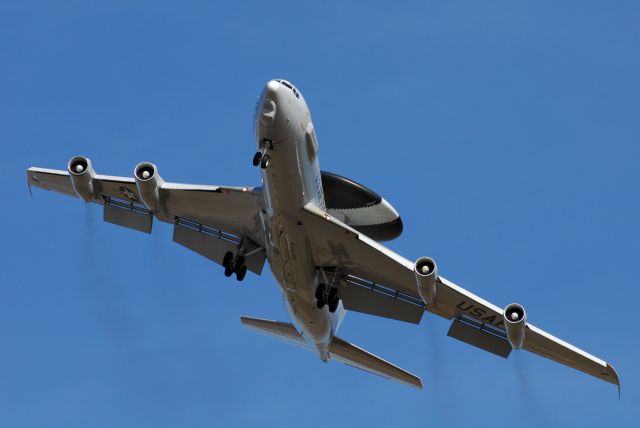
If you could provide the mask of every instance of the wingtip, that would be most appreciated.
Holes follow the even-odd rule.
[[[28,168],[26,172],[27,180],[27,184],[29,192],[30,195],[33,200],[33,195],[31,186],[31,182],[29,174],[29,172],[31,168]]]
[[[607,363],[607,367],[609,374],[612,377],[610,382],[617,386],[619,399],[621,399],[621,385],[619,377],[616,370],[615,369],[611,364]]]
[[[405,372],[405,373],[407,377],[404,379],[402,379],[384,376],[389,379],[394,380],[399,380],[403,383],[409,386],[418,390],[424,390],[424,387],[421,378],[415,375],[408,372]]]
[[[618,390],[619,400],[621,400],[621,388],[619,384],[618,386]]]
[[[412,378],[402,380],[395,378],[395,379],[390,377],[384,376],[382,377],[387,377],[387,379],[394,380],[400,380],[400,382],[415,389],[420,391],[424,390],[424,387],[422,381],[419,377],[414,375],[410,375],[411,377]]]

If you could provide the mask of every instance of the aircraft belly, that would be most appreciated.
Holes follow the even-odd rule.
[[[273,165],[265,175],[265,186],[269,187],[268,194],[271,198],[270,205],[272,211],[266,222],[269,228],[271,248],[267,250],[271,269],[284,294],[288,312],[305,337],[314,347],[323,360],[328,359],[328,348],[332,335],[333,323],[327,308],[317,309],[315,299],[315,289],[318,282],[308,236],[304,227],[298,219],[298,213],[305,203],[301,180],[297,165],[293,168],[292,162],[297,156],[288,157],[283,152],[285,147],[280,146],[281,151],[274,160]]]
[[[264,139],[272,141],[272,147],[268,152],[272,162],[267,168],[262,170],[263,176],[265,204],[266,210],[261,214],[267,245],[267,255],[271,269],[283,292],[287,309],[292,319],[305,338],[315,349],[323,360],[328,359],[328,347],[331,340],[334,327],[334,321],[326,306],[319,310],[316,305],[315,292],[318,282],[315,265],[306,229],[299,220],[299,213],[306,203],[313,201],[322,206],[324,200],[317,200],[323,191],[317,189],[317,179],[320,175],[317,160],[310,161],[305,150],[305,128],[310,120],[307,110],[296,110],[286,103],[276,106],[281,121],[276,120],[272,126],[266,126],[258,121],[258,147]]]
[[[326,358],[333,328],[333,323],[327,308],[318,309],[315,300],[315,290],[317,283],[315,266],[310,255],[308,239],[303,227],[299,225],[296,217],[282,223],[283,227],[281,231],[279,249],[279,255],[272,265],[275,275],[278,279],[284,294],[288,312],[298,327],[303,331],[304,335],[314,346],[322,359]],[[275,270],[279,271],[279,275],[276,275]]]

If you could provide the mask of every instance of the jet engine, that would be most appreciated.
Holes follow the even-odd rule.
[[[504,318],[508,339],[513,349],[520,349],[524,346],[526,319],[526,313],[524,309],[520,304],[512,303],[505,308],[504,313]]]
[[[142,162],[135,167],[134,174],[137,188],[141,199],[147,208],[154,213],[162,210],[162,201],[160,195],[160,189],[164,183],[164,180],[158,175],[156,166],[149,162]]]
[[[71,159],[68,164],[68,170],[72,185],[73,188],[78,197],[87,202],[91,201],[97,193],[95,188],[96,184],[94,180],[96,174],[89,158],[78,156]]]
[[[421,257],[415,262],[414,271],[420,297],[426,305],[433,303],[436,297],[436,290],[437,268],[435,261],[429,257]]]

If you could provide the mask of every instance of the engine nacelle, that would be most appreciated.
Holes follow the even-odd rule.
[[[154,213],[162,211],[163,202],[160,195],[160,189],[164,183],[164,180],[158,175],[156,166],[149,162],[142,162],[137,165],[134,170],[134,174],[139,195],[142,201],[149,210]]]
[[[513,349],[520,349],[524,346],[526,319],[526,312],[521,304],[513,303],[506,307],[503,314],[507,333],[508,339]]]
[[[418,288],[419,294],[426,306],[435,302],[436,294],[437,267],[435,261],[429,257],[421,257],[415,262],[414,271]]]
[[[78,196],[86,202],[91,201],[97,194],[96,183],[94,179],[96,175],[89,158],[78,156],[71,159],[68,164],[68,170],[73,189]]]

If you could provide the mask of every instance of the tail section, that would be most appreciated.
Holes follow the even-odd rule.
[[[334,337],[330,346],[330,351],[331,357],[346,364],[381,376],[390,379],[398,381],[405,384],[419,389],[423,388],[422,383],[420,378],[381,358],[355,345],[345,341],[337,337]]]
[[[418,389],[422,389],[422,383],[420,378],[355,345],[334,336],[329,348],[330,358],[340,361],[346,364],[389,379],[395,380]],[[302,334],[297,331],[293,324],[281,322],[246,317],[242,317],[241,322],[246,328],[278,339],[294,345],[300,348],[311,349],[305,340]]]
[[[241,317],[241,322],[245,328],[249,329],[256,332],[273,337],[277,339],[294,345],[300,348],[308,349],[308,345],[305,340],[302,334],[297,331],[293,324],[289,323],[246,317]]]

